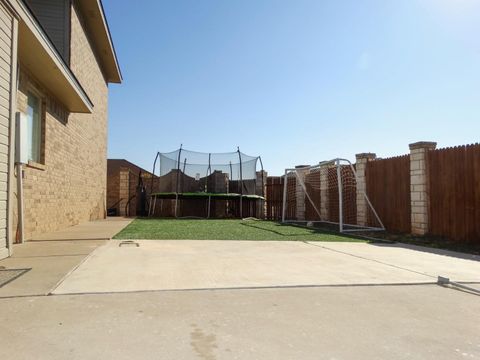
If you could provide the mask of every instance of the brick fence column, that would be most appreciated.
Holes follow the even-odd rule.
[[[119,174],[119,200],[120,198],[119,205],[119,215],[122,216],[126,216],[126,210],[125,208],[127,203],[130,196],[129,181],[129,170],[126,168],[121,168]]]
[[[298,177],[296,183],[295,193],[296,199],[296,216],[297,220],[305,220],[305,192],[303,189],[302,185],[300,185],[300,181],[304,182],[305,178],[307,165],[300,165],[295,167]]]
[[[329,221],[329,193],[328,174],[330,165],[320,165],[320,217],[322,221]]]
[[[367,163],[376,159],[376,154],[372,153],[362,153],[356,155],[356,173],[357,177],[356,190],[357,218],[357,225],[363,226],[367,226],[368,220],[367,212],[368,206],[365,196],[367,190],[366,185],[366,171]]]
[[[266,186],[268,174],[268,172],[264,170],[263,171],[261,170],[256,172],[256,187],[255,191],[256,195],[262,196],[266,197]],[[263,201],[257,201],[257,217],[265,220],[267,208],[267,203],[264,199]],[[263,180],[262,182],[262,178],[263,176]],[[263,187],[262,189],[262,185],[263,183]]]
[[[409,145],[410,151],[410,184],[411,206],[411,233],[417,235],[425,235],[428,231],[429,227],[428,210],[429,195],[428,194],[428,180],[427,157],[427,152],[436,148],[436,142],[417,142]]]
[[[264,170],[262,171],[257,171],[256,174],[256,185],[255,194],[261,196],[266,193],[266,185],[268,174],[268,172]],[[262,187],[262,175],[263,177],[263,190]]]

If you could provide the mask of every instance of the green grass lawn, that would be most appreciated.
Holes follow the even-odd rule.
[[[271,221],[217,220],[163,219],[153,219],[139,218],[134,221],[114,237],[114,239],[173,239],[196,240],[278,240],[301,241],[327,241],[334,242],[350,241],[364,242],[361,239],[349,236],[344,236],[315,229],[301,227],[290,225],[286,225]]]

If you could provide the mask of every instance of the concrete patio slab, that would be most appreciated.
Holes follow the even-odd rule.
[[[80,240],[106,240],[110,239],[134,220],[132,218],[116,217],[109,217],[108,219],[86,222],[57,231],[39,235],[28,241],[57,241]]]
[[[119,247],[120,241],[112,241],[101,247],[55,289],[54,294],[92,293],[191,289],[259,287],[388,284],[402,284],[435,283],[439,274],[457,281],[479,281],[480,262],[456,258],[403,248],[378,246],[364,243],[312,243],[281,241],[247,241],[141,240],[138,248],[132,245]]]
[[[29,241],[23,244],[14,245],[14,251],[12,257],[0,261],[0,266],[9,269],[32,269],[20,277],[0,288],[0,297],[28,296],[33,295],[47,295],[71,271],[77,266],[94,250],[99,246],[104,244],[132,220],[119,218],[92,222],[71,227],[67,229],[42,236],[43,240]]]
[[[79,264],[95,249],[106,242],[106,240],[80,240],[82,241],[42,242],[31,242],[21,245],[15,245],[15,254],[11,257],[0,261],[0,266],[4,266],[8,269],[29,268],[32,269],[12,282],[0,288],[0,298],[5,297],[35,295],[47,295],[56,285],[61,280],[74,268]]]

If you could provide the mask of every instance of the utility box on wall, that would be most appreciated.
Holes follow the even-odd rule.
[[[16,128],[15,151],[15,163],[20,164],[28,164],[28,119],[26,114],[17,111],[16,116]]]

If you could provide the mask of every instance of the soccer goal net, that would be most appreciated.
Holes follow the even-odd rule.
[[[282,222],[313,223],[323,223],[335,227],[341,232],[370,231],[377,231],[385,229],[382,222],[367,196],[364,185],[359,184],[355,166],[345,159],[335,159],[328,161],[322,162],[314,166],[302,166],[291,169],[286,169],[284,178]]]

